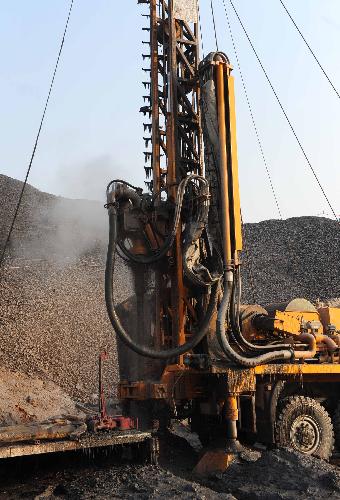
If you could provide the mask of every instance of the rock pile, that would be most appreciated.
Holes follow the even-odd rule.
[[[68,200],[46,194],[28,186],[15,228],[0,281],[0,364],[10,369],[38,375],[43,379],[50,378],[76,399],[89,400],[98,391],[98,355],[103,349],[108,352],[109,358],[104,367],[106,389],[113,394],[117,380],[116,344],[114,334],[108,320],[105,306],[103,285],[107,236],[106,231],[106,216],[103,204],[78,200]],[[2,245],[8,228],[21,187],[19,182],[4,176],[0,176]],[[117,301],[123,301],[131,294],[132,286],[129,272],[124,263],[118,261],[116,277]]]
[[[34,422],[42,422],[54,416],[81,416],[81,413],[69,396],[64,393],[60,387],[48,380],[43,380],[39,377],[26,375],[17,371],[10,371],[4,368],[0,368],[0,427],[19,424],[28,424]]]
[[[243,303],[251,303],[256,302],[261,304],[276,303],[298,297],[302,297],[312,301],[319,299],[324,300],[340,296],[340,228],[338,223],[334,220],[318,217],[301,217],[284,220],[270,220],[255,224],[246,224],[244,228],[246,252],[244,252],[243,281]],[[252,285],[250,275],[253,274],[254,287]]]
[[[325,462],[310,456],[303,455],[287,450],[265,451],[257,461],[236,461],[212,484],[215,490],[231,493],[238,499],[277,499],[340,498],[340,473],[338,468]]]

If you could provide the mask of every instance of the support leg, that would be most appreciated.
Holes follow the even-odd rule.
[[[227,436],[226,445],[226,449],[227,453],[234,453],[240,451],[241,446],[238,440],[237,423],[239,414],[238,409],[238,400],[236,394],[228,394],[225,403],[226,432],[226,438]]]

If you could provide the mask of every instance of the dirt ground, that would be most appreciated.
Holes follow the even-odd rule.
[[[161,454],[160,466],[138,465],[123,461],[118,464],[117,459],[103,457],[103,454],[90,458],[79,455],[59,456],[44,462],[41,457],[27,467],[23,462],[15,469],[12,464],[12,476],[5,479],[1,473],[0,500],[12,500],[20,498],[35,499],[63,499],[67,500],[112,499],[139,499],[143,500],[164,498],[208,500],[212,499],[245,500],[275,500],[318,499],[323,498],[340,499],[340,469],[317,459],[302,456],[287,450],[278,450],[257,452],[246,451],[222,474],[213,474],[206,478],[195,477],[192,473],[192,469],[198,458],[194,450],[184,443],[176,439],[166,444],[166,451]]]
[[[61,388],[49,380],[43,377],[30,376],[16,371],[11,371],[4,368],[0,368],[0,426],[12,425],[16,424],[34,422],[40,422],[48,419],[52,417],[64,415],[81,416],[81,413],[72,400]]]

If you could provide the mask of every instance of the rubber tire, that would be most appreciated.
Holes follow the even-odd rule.
[[[340,403],[339,403],[336,410],[333,418],[333,422],[335,435],[335,444],[338,450],[340,450]]]
[[[327,411],[315,400],[309,397],[299,396],[293,396],[284,400],[279,413],[275,427],[276,443],[279,447],[287,447],[301,452],[291,443],[290,431],[293,424],[297,417],[305,415],[312,419],[314,424],[318,428],[320,435],[320,442],[316,449],[312,452],[305,452],[305,454],[312,455],[325,460],[329,460],[332,455],[334,446],[334,433],[332,421]]]

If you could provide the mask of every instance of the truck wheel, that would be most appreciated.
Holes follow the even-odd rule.
[[[333,420],[334,424],[335,438],[336,447],[340,450],[340,403],[339,403],[334,415],[334,419]]]
[[[331,457],[334,445],[334,435],[332,422],[330,417],[326,410],[316,401],[312,398],[299,396],[295,396],[284,399],[282,408],[276,423],[276,442],[278,446],[291,448],[301,453],[318,457],[327,460]]]

